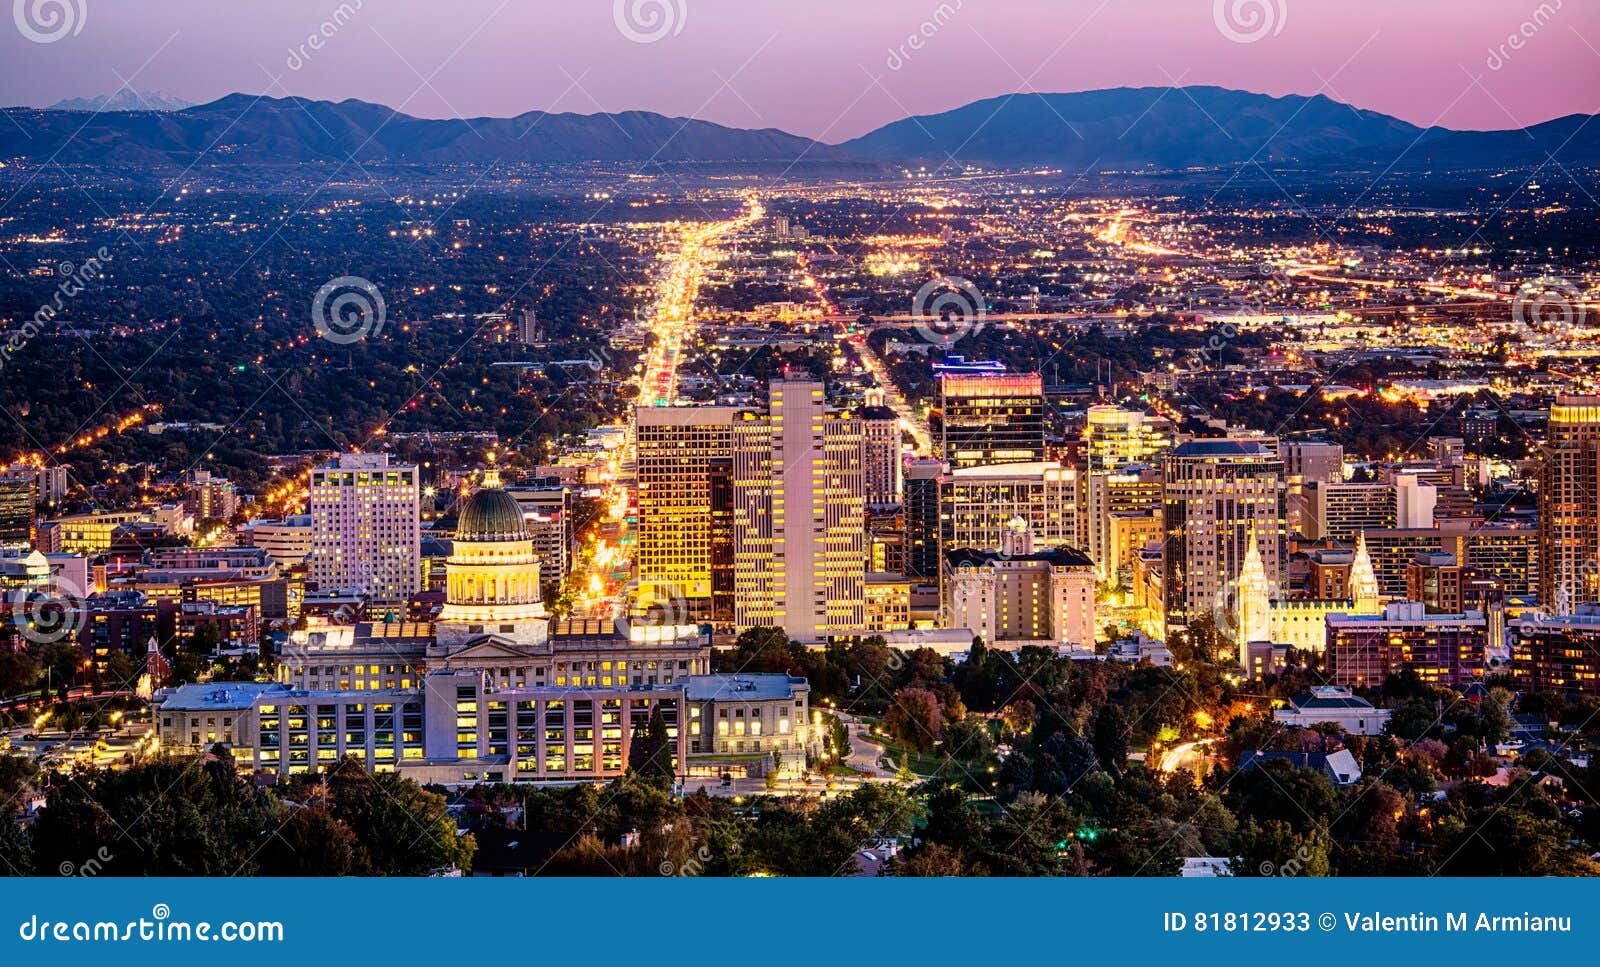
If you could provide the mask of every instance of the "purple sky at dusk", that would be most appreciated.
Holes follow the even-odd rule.
[[[660,0],[678,30],[650,43],[631,41],[617,24],[612,0],[31,0],[86,9],[81,32],[49,43],[30,42],[12,23],[0,24],[0,104],[49,104],[61,98],[113,92],[128,78],[133,90],[161,90],[198,103],[235,91],[377,101],[420,116],[506,116],[537,108],[586,112],[643,109],[749,127],[772,126],[835,143],[910,113],[930,113],[1016,90],[1065,91],[1105,87],[1211,84],[1277,94],[1318,93],[1418,123],[1464,128],[1511,128],[1571,113],[1600,113],[1600,2],[1577,0],[1229,0],[1267,10],[1276,31],[1250,43],[1231,40],[1218,25],[1212,0]],[[293,70],[290,57],[344,2],[352,18]],[[1530,33],[1519,50],[1506,45],[1512,34]],[[907,40],[926,33],[918,51]]]

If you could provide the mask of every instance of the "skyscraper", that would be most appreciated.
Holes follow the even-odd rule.
[[[1202,617],[1222,618],[1230,614],[1251,542],[1255,544],[1266,580],[1280,585],[1286,553],[1286,515],[1284,469],[1281,459],[1259,441],[1240,439],[1195,440],[1179,445],[1164,461],[1163,531],[1164,535],[1164,592],[1167,634],[1185,630]]]
[[[1559,396],[1550,409],[1547,441],[1541,458],[1538,490],[1539,514],[1539,598],[1548,608],[1563,591],[1572,605],[1600,602],[1600,462],[1600,396]]]
[[[880,405],[867,405],[861,412],[865,446],[864,461],[865,497],[868,505],[879,506],[899,504],[901,500],[901,431],[898,417],[891,408]]]
[[[945,373],[939,378],[941,446],[944,459],[955,469],[989,464],[1042,462],[1046,459],[1043,381],[1039,374],[1011,374],[973,375]]]
[[[1113,581],[1117,566],[1112,545],[1113,518],[1118,514],[1153,512],[1160,506],[1160,471],[1150,472],[1173,446],[1176,434],[1170,420],[1137,410],[1108,405],[1089,407],[1084,433],[1086,466],[1084,531],[1087,552],[1096,565],[1100,581]]]
[[[312,520],[312,547],[308,562],[308,577],[323,590],[360,590],[377,602],[398,603],[421,590],[420,547],[420,495],[417,466],[390,464],[387,454],[340,454],[329,465],[312,469],[310,483],[310,508]]]
[[[862,425],[858,415],[828,408],[820,380],[788,376],[771,381],[768,414],[735,423],[733,457],[733,516],[735,575],[735,624],[740,628],[779,626],[794,640],[816,643],[832,633],[860,630],[865,623],[865,516]]]
[[[910,460],[905,469],[904,499],[906,576],[937,582],[941,569],[940,532],[941,477],[948,471],[948,465],[937,459]]]
[[[733,407],[639,407],[636,411],[638,511],[639,517],[635,554],[640,596],[644,604],[677,600],[686,617],[711,617],[718,537],[725,539],[731,494],[725,484],[731,469],[734,426],[741,412]],[[719,562],[724,571],[731,567],[731,559]]]
[[[35,535],[37,491],[35,477],[31,475],[0,476],[0,546],[33,546]]]

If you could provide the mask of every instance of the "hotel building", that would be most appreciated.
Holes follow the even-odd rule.
[[[360,591],[377,603],[400,604],[421,589],[420,528],[420,494],[417,466],[390,464],[387,454],[341,454],[327,466],[312,469],[310,479],[310,515],[312,519],[312,548],[308,560],[308,579],[322,591],[343,590]]]

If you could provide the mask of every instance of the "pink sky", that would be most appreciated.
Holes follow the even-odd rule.
[[[626,37],[610,0],[280,0],[242,3],[213,0],[58,0],[85,12],[81,31],[49,43],[33,43],[11,24],[0,24],[0,104],[39,104],[116,90],[127,77],[136,90],[161,90],[198,102],[236,91],[376,101],[422,116],[509,115],[534,108],[577,111],[644,109],[747,127],[772,126],[828,141],[844,140],[909,113],[931,113],[1014,90],[1063,91],[1120,86],[1211,84],[1277,94],[1322,94],[1418,123],[1465,128],[1511,128],[1571,113],[1600,113],[1600,5],[1590,0],[1225,0],[1265,15],[1274,29],[1251,43],[1226,37],[1210,0],[628,0],[662,10],[676,29],[647,44]],[[319,49],[291,57],[344,3],[350,16]],[[1230,28],[1241,37],[1249,25],[1236,19]]]

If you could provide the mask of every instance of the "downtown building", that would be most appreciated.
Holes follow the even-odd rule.
[[[1164,459],[1163,534],[1164,547],[1162,581],[1168,637],[1208,618],[1220,628],[1228,623],[1251,546],[1259,557],[1264,578],[1272,587],[1282,587],[1286,554],[1286,496],[1283,461],[1260,441],[1248,439],[1208,439],[1183,442]]]
[[[1040,374],[990,374],[976,375],[948,373],[940,374],[938,421],[941,453],[945,462],[954,469],[1004,463],[1038,463],[1046,460],[1045,435],[1045,398]]]
[[[1446,687],[1458,687],[1480,682],[1489,673],[1498,648],[1491,648],[1491,629],[1498,624],[1483,612],[1435,613],[1419,602],[1391,602],[1380,615],[1330,614],[1326,620],[1325,670],[1330,683],[1355,688],[1379,688],[1389,676],[1411,669],[1426,683]]]
[[[310,515],[312,519],[312,546],[308,560],[308,579],[322,591],[354,591],[365,595],[374,603],[401,604],[422,589],[420,546],[420,490],[417,466],[392,464],[387,454],[339,454],[331,464],[310,471]]]
[[[638,519],[635,558],[640,609],[676,602],[686,618],[710,620],[722,627],[734,624],[732,498],[734,428],[746,415],[735,407],[640,407],[635,410]]]
[[[768,413],[739,420],[733,434],[732,509],[735,626],[740,630],[756,627],[780,627],[793,640],[813,645],[833,636],[859,632],[865,625],[866,541],[862,421],[856,413],[828,407],[822,381],[803,377],[783,377],[770,382]]]
[[[1158,530],[1162,495],[1160,462],[1175,444],[1177,433],[1170,420],[1138,410],[1109,405],[1098,405],[1088,408],[1084,432],[1085,490],[1082,536],[1078,542],[1095,562],[1100,582],[1114,584],[1123,568],[1131,566],[1130,554],[1118,552],[1118,520],[1124,521],[1123,532],[1140,527],[1136,519],[1143,516],[1146,530]],[[1122,542],[1125,546],[1134,542],[1124,537]]]
[[[949,628],[966,630],[992,647],[1007,649],[1035,646],[1093,653],[1095,642],[1095,578],[1092,562],[1081,552],[1065,546],[1036,548],[1031,527],[1020,516],[1009,523],[1000,546],[996,550],[956,547],[946,551],[945,597]]]
[[[1037,542],[1046,547],[1079,545],[1078,497],[1080,484],[1078,471],[1054,462],[988,465],[955,469],[942,477],[940,491],[940,539],[942,548],[962,548],[1000,551],[1016,520],[1025,521]]]
[[[1511,622],[1512,673],[1517,690],[1571,696],[1580,694],[1600,695],[1600,605],[1578,606],[1575,613],[1539,614]]]
[[[462,508],[446,573],[446,603],[436,622],[316,623],[292,635],[280,658],[278,682],[189,684],[158,696],[157,733],[167,750],[195,752],[220,742],[231,749],[241,770],[271,775],[315,772],[350,756],[375,771],[398,771],[424,783],[456,785],[490,782],[566,784],[609,781],[626,772],[634,735],[658,712],[668,734],[674,774],[692,776],[799,774],[815,744],[806,681],[783,675],[710,675],[710,626],[649,623],[635,620],[552,622],[538,599],[539,565],[524,511],[507,491],[491,486],[477,492]]]
[[[1550,410],[1547,439],[1542,451],[1538,479],[1538,525],[1541,556],[1538,568],[1538,594],[1547,607],[1564,590],[1573,606],[1600,602],[1600,396],[1558,396]]]

